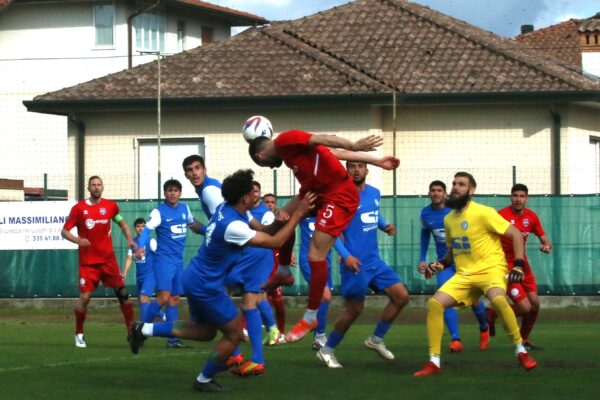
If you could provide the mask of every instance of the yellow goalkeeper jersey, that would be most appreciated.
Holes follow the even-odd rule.
[[[454,210],[447,214],[444,219],[447,246],[452,249],[457,273],[464,275],[474,275],[495,268],[502,268],[507,269],[507,265],[501,245],[500,236],[505,233],[510,224],[492,208],[470,201],[469,205],[460,213]]]

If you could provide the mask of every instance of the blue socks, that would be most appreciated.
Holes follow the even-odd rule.
[[[259,311],[262,318],[262,321],[266,328],[268,329],[273,326],[276,325],[275,320],[272,309],[270,304],[267,300],[263,300],[257,306]]]
[[[391,327],[392,324],[379,320],[376,326],[376,328],[373,334],[374,336],[378,338],[383,339],[386,334]]]
[[[248,332],[249,339],[252,346],[252,355],[251,359],[253,363],[263,364],[265,363],[262,348],[262,333],[261,318],[258,309],[254,308],[252,309],[244,310],[243,313],[246,319],[246,323]]]
[[[451,336],[452,340],[460,340],[460,337],[458,325],[459,319],[457,311],[453,308],[447,308],[444,312],[444,321],[449,332]]]
[[[329,305],[329,302],[324,302],[322,301],[319,306],[317,313],[317,319],[318,325],[316,329],[315,330],[315,334],[317,335],[321,335],[325,334],[326,331],[327,317]]]
[[[202,371],[202,373],[204,377],[210,379],[214,378],[214,376],[220,372],[225,370],[226,369],[226,365],[222,365],[215,363],[215,361],[211,358],[209,358],[206,362]]]
[[[485,306],[483,302],[484,301],[480,301],[478,305],[474,305],[472,306],[472,310],[476,317],[479,323],[479,327],[481,332],[486,331],[488,327]]]
[[[335,349],[339,343],[343,340],[344,336],[343,334],[340,334],[335,331],[332,331],[329,336],[327,340],[326,346],[330,348]]]
[[[165,307],[165,311],[167,322],[173,323],[177,321],[178,319],[178,307],[176,306],[172,306],[168,305]],[[176,338],[169,338],[168,342],[172,343],[178,341],[178,339]]]

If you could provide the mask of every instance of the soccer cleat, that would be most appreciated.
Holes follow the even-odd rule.
[[[536,367],[538,363],[526,352],[520,352],[518,355],[518,360],[523,367],[524,367],[526,371],[528,371]]]
[[[430,361],[422,367],[422,369],[412,374],[415,377],[427,376],[437,374],[441,374],[442,372],[441,368],[436,365],[432,362]]]
[[[186,345],[179,340],[174,340],[176,341],[168,342],[167,343],[166,348],[171,349],[181,349],[188,348],[190,347]]]
[[[322,334],[324,335],[316,335],[312,344],[312,349],[316,351],[320,349],[326,345],[327,339],[326,335]]]
[[[142,328],[144,323],[140,321],[136,321],[131,324],[131,332],[129,338],[129,342],[131,350],[133,354],[137,354],[139,352],[139,348],[142,347],[143,343],[147,338],[142,334]]]
[[[213,379],[207,382],[199,382],[198,380],[194,380],[193,388],[195,391],[206,392],[217,392],[224,391],[224,388]]]
[[[486,308],[486,312],[487,322],[489,330],[489,336],[494,338],[495,334],[495,322],[496,316],[494,310],[490,308]]]
[[[369,337],[363,341],[364,345],[369,349],[373,350],[377,352],[381,358],[388,360],[394,360],[395,358],[394,354],[386,348],[385,344],[383,341],[379,343],[376,343],[372,341],[371,337]]]
[[[542,350],[543,348],[539,346],[535,345],[527,340],[524,340],[523,343],[522,343],[526,350],[529,351]]]
[[[456,339],[450,343],[449,348],[450,352],[454,353],[458,353],[462,352],[463,348],[462,342],[460,340]]]
[[[241,353],[235,356],[232,355],[227,361],[226,365],[228,369],[234,367],[239,366],[244,362],[244,358],[242,354]]]
[[[84,334],[75,334],[74,336],[75,342],[75,346],[78,348],[86,348],[87,346],[85,341]]]
[[[247,361],[247,362],[240,366],[232,370],[232,373],[236,375],[241,377],[245,377],[255,375],[261,375],[265,372],[265,368],[264,364],[256,363],[251,361]]]
[[[480,331],[480,350],[484,351],[487,350],[489,343],[489,325],[488,328],[484,331]]]
[[[318,326],[318,322],[316,321],[310,323],[303,319],[302,319],[286,334],[285,339],[288,342],[295,342],[300,340],[307,334]]]
[[[277,327],[273,326],[275,327],[270,328],[267,335],[266,339],[266,343],[268,346],[272,346],[279,343],[280,333]]]
[[[284,332],[280,332],[279,339],[278,337],[278,342],[279,344],[283,344],[286,343],[285,337],[285,333]]]
[[[333,353],[329,353],[325,352],[323,348],[322,348],[317,351],[316,356],[319,360],[320,360],[329,368],[343,368],[343,367],[338,361]]]
[[[292,274],[284,275],[275,274],[271,276],[267,282],[260,287],[266,292],[270,291],[280,286],[290,286],[294,284],[295,280],[294,276]]]

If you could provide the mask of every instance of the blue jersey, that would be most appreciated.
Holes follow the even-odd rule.
[[[299,224],[300,228],[300,244],[299,259],[299,263],[301,267],[309,268],[308,257],[311,239],[314,233],[315,229],[315,225],[316,217],[308,217],[301,220]],[[329,266],[331,263],[331,252],[329,252],[327,256],[327,262]]]
[[[199,187],[195,188],[195,190],[198,196],[203,210],[206,216],[210,221],[218,205],[220,205],[224,200],[221,193],[221,183],[216,179],[205,176],[204,182]]]
[[[420,217],[422,226],[420,240],[420,261],[425,262],[431,234],[433,235],[436,248],[437,259],[438,261],[443,258],[447,251],[445,230],[444,225],[444,217],[453,209],[447,207],[437,210],[430,205],[422,209]]]
[[[383,229],[387,224],[380,214],[379,206],[380,202],[380,191],[372,186],[366,185],[364,190],[359,189],[360,203],[355,215],[348,226],[342,233],[343,245],[349,253],[360,260],[362,264],[361,269],[366,268],[373,268],[379,265],[383,262],[379,253],[377,235],[378,228]]]
[[[194,219],[188,206],[183,203],[178,203],[175,207],[171,206],[166,203],[162,203],[161,205],[152,211],[140,238],[140,242],[142,246],[146,247],[149,240],[151,230],[155,230],[157,238],[157,247],[156,254],[159,256],[174,256],[183,260],[186,238],[187,229],[188,225],[194,223]]]
[[[217,209],[208,225],[205,239],[197,254],[190,262],[185,271],[183,280],[185,292],[199,298],[210,298],[212,294],[224,292],[224,282],[226,275],[241,257],[246,243],[253,238],[256,233],[249,226],[249,216],[241,213],[235,208],[223,202]]]
[[[136,267],[136,277],[139,278],[143,276],[147,273],[153,272],[153,268],[154,254],[156,250],[156,241],[150,238],[149,247],[142,258],[138,260],[134,255],[134,251],[133,247],[128,251],[128,256],[132,256],[134,262]],[[140,237],[136,235],[133,239],[135,243],[139,246],[140,244]]]

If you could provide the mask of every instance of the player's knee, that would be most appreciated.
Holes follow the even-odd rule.
[[[121,304],[123,304],[129,300],[129,294],[127,290],[123,285],[122,287],[116,288],[114,289],[115,293],[116,296],[120,303]]]
[[[444,307],[439,301],[432,297],[428,300],[427,304],[429,313],[430,312],[437,311],[439,311],[443,313],[444,309]]]
[[[389,297],[391,302],[396,306],[400,308],[404,307],[409,303],[410,299],[408,292],[402,284],[398,283],[392,287]]]

